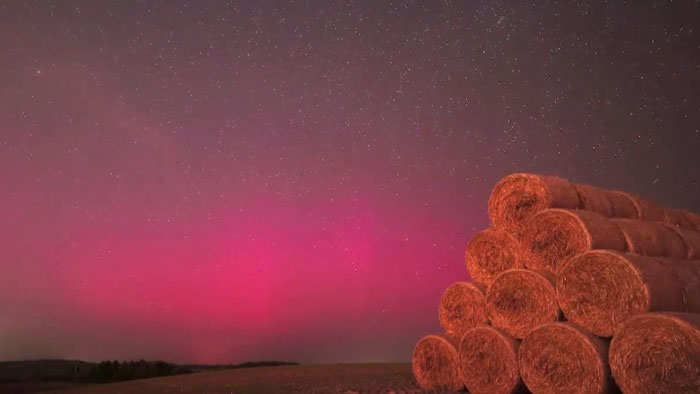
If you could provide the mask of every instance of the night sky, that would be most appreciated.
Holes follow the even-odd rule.
[[[465,280],[464,249],[471,236],[489,225],[486,208],[491,188],[502,176],[516,171],[555,174],[576,181],[635,192],[663,204],[700,211],[700,13],[695,1],[590,2],[456,1],[433,2],[413,1],[36,1],[0,0],[0,358],[163,359],[174,362],[225,363],[272,358],[308,362],[408,361],[419,337],[439,331],[437,305],[441,291],[454,281]]]

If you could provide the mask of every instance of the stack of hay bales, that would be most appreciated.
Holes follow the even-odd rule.
[[[494,188],[488,204],[488,211],[493,227],[476,234],[466,248],[466,266],[474,282],[458,282],[447,288],[441,297],[438,316],[445,334],[424,337],[415,347],[413,359],[413,371],[419,384],[426,389],[446,388],[456,390],[466,387],[471,393],[606,393],[621,390],[625,393],[700,393],[700,216],[694,213],[658,206],[636,195],[573,183],[557,177],[515,173],[502,179]]]

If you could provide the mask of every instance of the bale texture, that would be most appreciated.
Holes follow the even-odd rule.
[[[656,256],[676,258],[682,259],[687,258],[688,254],[685,243],[680,234],[669,226],[663,223],[626,219],[612,219],[624,235],[627,245],[626,250],[631,253],[639,254],[649,256]]]
[[[614,217],[663,222],[681,226],[688,229],[700,231],[700,216],[687,212],[663,207],[637,195],[620,191],[607,190],[584,184],[576,184],[555,176],[515,173],[502,178],[493,189],[488,204],[488,213],[495,228],[509,231],[518,234],[522,233],[523,227],[528,219],[540,211],[549,208],[580,209],[595,212],[607,217]]]
[[[682,211],[682,212],[686,217],[693,225],[695,227],[695,231],[696,231],[700,232],[700,215],[696,214],[696,213],[688,211]]]
[[[558,277],[556,287],[558,302],[568,320],[601,337],[610,337],[621,324],[631,316],[651,311],[685,311],[700,312],[700,301],[700,261],[668,260],[610,251],[597,250],[578,255],[565,264]]]
[[[607,196],[612,204],[613,208],[613,217],[620,218],[639,219],[639,214],[636,206],[631,196],[624,192],[614,190],[607,192]]]
[[[519,240],[509,232],[495,229],[488,229],[476,234],[469,243],[466,249],[465,256],[467,269],[473,279],[477,282],[485,285],[489,285],[497,275],[508,269],[523,267],[522,266]]]
[[[500,180],[493,189],[488,204],[488,214],[495,228],[515,233],[520,233],[522,226],[527,220],[538,212],[546,208],[562,208],[575,209],[580,206],[580,199],[577,191],[571,183],[559,177],[518,173],[509,175]]]
[[[470,393],[479,394],[511,394],[524,392],[524,387],[520,378],[517,356],[519,342],[501,330],[488,326],[479,326],[468,330],[462,338],[458,349],[459,365],[459,373],[462,381]]]
[[[458,342],[446,335],[429,335],[422,338],[417,344],[413,352],[412,365],[412,369],[417,382],[421,388],[426,390],[445,389],[454,391],[459,390],[463,387],[458,374],[458,357],[457,350]]]
[[[610,364],[614,379],[625,394],[683,394],[700,393],[700,314],[651,313],[636,316],[629,319],[616,334],[610,345]]]
[[[610,378],[610,372],[607,362],[607,355],[608,347],[606,342],[587,333],[583,330],[571,324],[562,322],[557,322],[541,326],[532,331],[523,339],[519,349],[519,361],[521,376],[526,386],[535,394],[594,394],[615,392],[616,388]]]
[[[690,259],[700,259],[700,232],[693,231],[677,227],[671,225],[667,225],[670,229],[674,231],[682,240],[684,244],[687,253],[685,258]]]
[[[516,338],[522,338],[532,329],[542,324],[556,321],[560,314],[552,279],[545,274],[525,269],[513,269],[500,274],[489,287],[486,295],[486,299],[489,318],[493,326],[500,328]]]
[[[657,205],[648,200],[643,198],[640,196],[628,193],[627,194],[632,200],[634,204],[637,209],[638,214],[638,218],[642,220],[664,222],[666,218],[666,215],[663,207]]]
[[[488,321],[485,294],[485,288],[468,282],[457,282],[448,287],[443,293],[440,300],[439,309],[439,322],[445,330],[447,334],[454,338],[461,338],[464,333],[467,330],[481,324],[486,324]]]
[[[608,196],[610,192],[590,185],[582,184],[572,184],[579,194],[580,204],[579,208],[588,211],[595,212],[607,217],[614,217],[614,212],[613,205]]]
[[[664,221],[669,224],[673,226],[679,227],[685,229],[696,231],[696,224],[692,221],[690,216],[683,211],[669,208],[665,208],[664,211],[665,217]]]
[[[606,249],[624,251],[626,247],[626,239],[616,224],[611,220],[593,212],[577,210],[548,209],[539,213],[530,219],[525,228],[521,242],[523,249],[524,264],[531,269],[547,273],[555,276],[559,266],[571,257],[593,249]]]

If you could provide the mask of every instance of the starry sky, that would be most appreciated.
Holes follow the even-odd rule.
[[[469,278],[464,265],[464,249],[471,236],[489,225],[485,207],[491,188],[501,177],[513,172],[549,173],[577,181],[639,193],[662,204],[700,211],[700,53],[699,2],[689,1],[629,2],[513,1],[181,1],[44,1],[0,0],[0,360],[52,357],[94,360],[163,359],[174,362],[223,363],[280,358],[308,363],[409,361],[415,342],[424,334],[439,332],[437,305],[441,291],[452,282]]]

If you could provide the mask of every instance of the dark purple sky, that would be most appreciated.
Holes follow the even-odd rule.
[[[0,359],[59,357],[91,360],[157,358],[173,361],[219,363],[263,359],[289,359],[303,362],[406,361],[421,335],[438,331],[437,304],[441,291],[454,281],[468,278],[463,262],[464,245],[475,232],[488,226],[486,204],[492,185],[509,172],[555,173],[573,180],[636,192],[668,205],[700,211],[700,10],[694,1],[628,2],[576,6],[574,2],[470,1],[423,2],[345,1],[40,1],[0,0]]]

